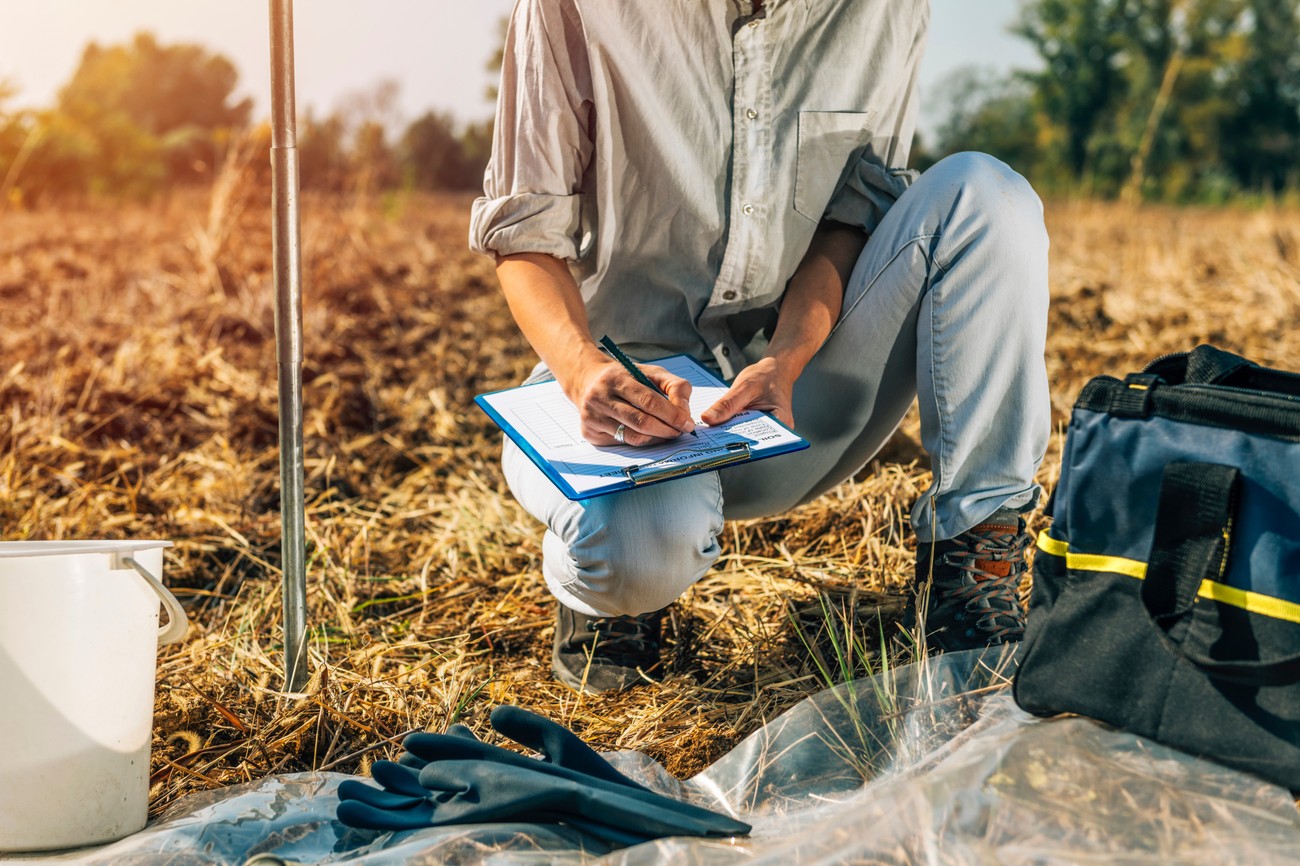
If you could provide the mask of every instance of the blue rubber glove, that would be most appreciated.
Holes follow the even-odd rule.
[[[540,760],[481,742],[464,725],[453,726],[447,734],[415,733],[403,740],[404,752],[398,762],[376,761],[371,775],[381,788],[348,779],[340,787],[339,821],[363,829],[402,830],[441,825],[491,822],[566,823],[617,848],[671,835],[728,836],[748,834],[750,826],[700,807],[654,793],[618,772],[574,734],[556,723],[516,707],[502,706],[493,711],[490,723],[498,732],[543,755]]]
[[[490,725],[500,734],[541,755],[544,762],[640,790],[649,790],[618,771],[582,740],[566,728],[546,718],[514,706],[503,705],[495,708],[490,715]],[[404,765],[421,770],[429,761],[479,758],[514,762],[520,759],[533,761],[514,752],[480,742],[465,725],[454,725],[444,734],[421,733],[409,735],[403,742],[404,752],[397,760]]]
[[[385,786],[383,791],[350,779],[340,785],[338,817],[346,825],[365,829],[400,830],[431,826],[503,822],[567,822],[584,829],[594,828],[603,839],[608,831],[623,837],[642,840],[670,836],[731,836],[749,833],[749,825],[696,806],[642,790],[637,790],[525,758],[533,766],[508,764],[478,759],[445,759],[431,762],[418,772],[394,762],[375,762],[374,778]],[[419,798],[413,778],[426,795]]]
[[[609,781],[637,788],[645,788],[617,770],[575,734],[554,721],[514,706],[502,705],[493,709],[490,715],[490,725],[500,734],[542,755],[547,762]]]

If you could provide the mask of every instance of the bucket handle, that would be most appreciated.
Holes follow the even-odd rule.
[[[159,598],[168,615],[168,622],[159,628],[157,641],[160,646],[181,640],[188,633],[189,623],[186,613],[178,600],[161,582],[136,560],[130,556],[121,556],[120,562],[131,567],[147,581]]]

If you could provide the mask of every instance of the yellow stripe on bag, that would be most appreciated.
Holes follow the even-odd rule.
[[[1300,623],[1300,604],[1253,592],[1240,589],[1205,579],[1198,591],[1198,596],[1213,600],[1272,618]]]
[[[1206,579],[1198,589],[1198,596],[1261,615],[1300,624],[1300,604],[1237,588]],[[1046,554],[1065,558],[1067,568],[1081,571],[1115,573],[1141,580],[1145,578],[1147,564],[1141,561],[1119,557],[1071,552],[1068,542],[1050,537],[1044,529],[1037,539],[1037,547]]]

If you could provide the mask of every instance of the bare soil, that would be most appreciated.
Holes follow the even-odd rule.
[[[853,481],[787,516],[726,525],[722,560],[673,610],[664,681],[608,698],[581,697],[548,678],[553,609],[540,577],[540,529],[509,495],[498,467],[499,433],[471,402],[474,394],[519,382],[535,361],[500,299],[490,262],[466,251],[469,198],[402,196],[304,201],[305,396],[311,682],[301,699],[282,696],[276,370],[268,206],[261,188],[234,175],[203,194],[180,194],[154,204],[0,213],[0,538],[170,538],[166,577],[191,613],[192,635],[161,653],[156,697],[152,808],[159,811],[187,792],[311,767],[364,773],[372,759],[394,756],[403,734],[463,721],[486,735],[489,708],[507,701],[549,714],[602,749],[642,749],[684,777],[716,760],[747,733],[827,683],[882,663],[873,649],[891,632],[913,562],[907,512],[930,478],[913,414],[891,444]],[[1093,375],[1133,371],[1155,356],[1209,341],[1272,366],[1300,369],[1300,211],[1278,209],[1178,210],[1080,202],[1049,203],[1053,302],[1047,361],[1057,428],[1040,476],[1049,489],[1058,472],[1061,431],[1080,386]]]

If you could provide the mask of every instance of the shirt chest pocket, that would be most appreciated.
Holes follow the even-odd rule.
[[[800,111],[798,121],[797,158],[794,197],[794,207],[800,214],[819,222],[853,153],[867,141],[875,112]]]

